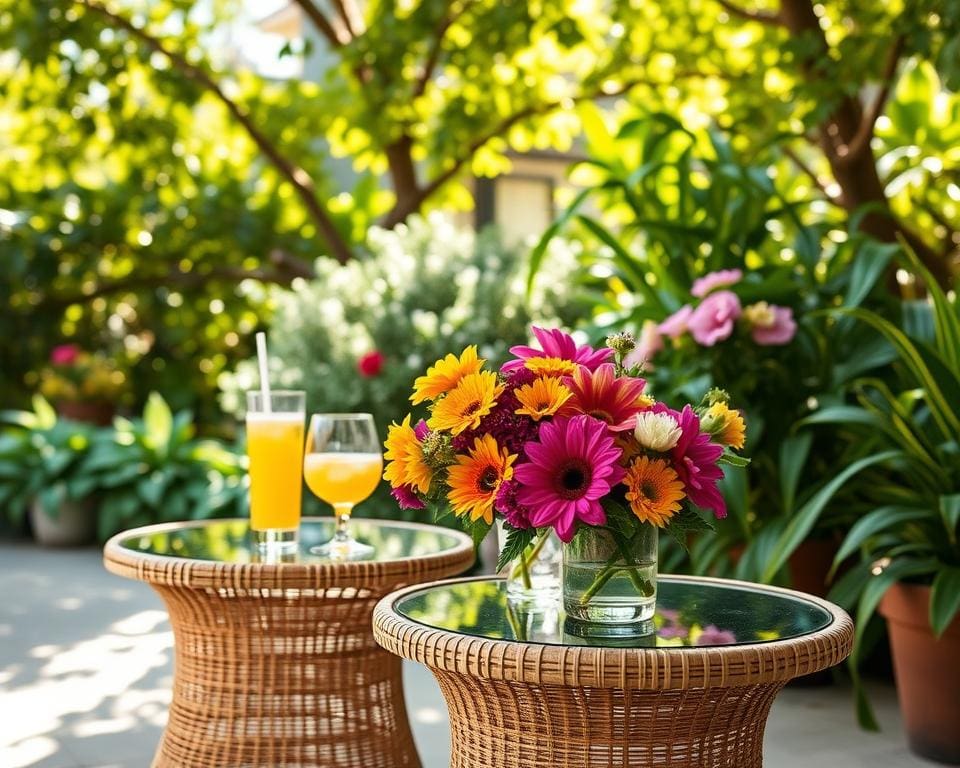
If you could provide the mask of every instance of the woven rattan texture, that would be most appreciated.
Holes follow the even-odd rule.
[[[496,681],[434,670],[450,712],[452,768],[479,768],[486,765],[501,768],[595,768],[621,766],[688,768],[759,768],[762,764],[763,729],[773,700],[783,683],[732,688],[693,689],[656,692],[625,689],[570,687]]]
[[[377,647],[371,634],[371,615],[378,600],[395,588],[461,573],[473,563],[473,548],[464,536],[464,547],[437,555],[386,563],[348,563],[338,579],[335,565],[300,566],[228,565],[136,554],[110,541],[104,552],[109,571],[151,582],[166,604],[175,636],[175,680],[168,724],[152,764],[158,768],[242,768],[271,765],[286,768],[399,768],[419,765],[404,706],[399,659]]]
[[[684,768],[754,768],[762,765],[763,730],[773,699],[788,680],[835,665],[850,653],[854,625],[842,610],[825,601],[802,595],[826,609],[834,619],[825,629],[790,640],[709,648],[627,648],[571,647],[478,638],[430,628],[396,614],[394,606],[409,589],[381,600],[374,613],[374,636],[391,653],[426,664],[436,675],[450,711],[453,768],[554,768],[592,768],[630,766]]]

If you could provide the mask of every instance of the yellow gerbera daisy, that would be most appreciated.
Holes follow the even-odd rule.
[[[516,414],[530,416],[535,422],[544,417],[553,415],[572,395],[571,391],[556,378],[550,377],[537,378],[531,383],[517,388],[514,393],[522,407],[515,410]]]
[[[745,441],[745,423],[739,411],[731,408],[724,402],[718,402],[709,407],[703,419],[704,430],[710,433],[718,443],[729,446],[735,449],[743,448]]]
[[[478,358],[477,347],[472,345],[465,348],[459,358],[451,352],[428,369],[426,374],[415,379],[414,384],[414,392],[410,399],[415,405],[427,400],[433,400],[454,388],[465,377],[480,371],[485,361]]]
[[[421,444],[410,424],[411,416],[408,414],[400,425],[394,423],[389,426],[387,438],[385,442],[386,451],[384,455],[387,462],[383,477],[394,487],[408,485],[423,493],[428,493],[432,478],[432,471],[425,461]]]
[[[553,357],[534,357],[526,360],[524,366],[532,373],[537,376],[557,377],[573,375],[579,366],[574,362],[566,359]]]
[[[496,375],[488,371],[482,371],[464,376],[457,385],[433,406],[432,414],[427,423],[431,429],[450,431],[454,436],[469,428],[479,428],[481,418],[491,411],[504,388],[504,384],[498,384]]]
[[[624,482],[628,489],[626,497],[634,514],[642,521],[662,528],[681,507],[681,502],[685,495],[682,482],[673,468],[664,459],[651,459],[646,456],[640,456],[629,466]]]
[[[508,453],[506,448],[500,448],[492,436],[486,434],[475,439],[473,448],[468,451],[468,455],[458,455],[457,464],[450,467],[448,475],[448,483],[450,487],[447,497],[453,507],[454,513],[461,517],[468,514],[473,522],[482,517],[489,525],[493,523],[493,503],[501,483],[513,476],[513,463],[518,456]]]

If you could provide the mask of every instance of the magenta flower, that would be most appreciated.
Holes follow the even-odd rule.
[[[626,474],[618,464],[621,454],[604,422],[585,415],[570,418],[557,418],[551,422],[542,422],[539,431],[539,441],[531,441],[526,447],[528,462],[516,466],[514,476],[520,487],[517,493],[517,501],[530,510],[530,522],[534,527],[553,526],[562,542],[571,542],[578,520],[590,525],[603,525],[607,520],[600,501]]]
[[[414,427],[414,434],[421,443],[430,432],[425,420],[420,419]]]
[[[50,360],[53,365],[73,365],[76,361],[80,353],[80,348],[74,344],[66,344],[53,347],[51,351]]]
[[[741,314],[741,307],[739,299],[733,292],[724,290],[708,295],[693,312],[688,321],[688,327],[695,341],[702,346],[711,346],[729,337],[733,331],[735,322]]]
[[[658,324],[654,321],[649,319],[644,322],[635,347],[624,359],[624,366],[629,369],[636,365],[645,364],[647,368],[652,369],[650,362],[656,353],[663,349],[663,342]]]
[[[759,345],[767,346],[788,344],[793,338],[797,329],[791,308],[774,305],[769,305],[763,319],[768,322],[753,320],[751,327],[751,334],[754,341]]]
[[[523,367],[527,359],[539,357],[554,357],[572,361],[586,367],[592,371],[611,357],[613,350],[607,348],[596,350],[588,345],[578,346],[571,336],[558,329],[544,329],[532,325],[533,333],[542,348],[540,349],[524,345],[512,346],[509,351],[518,358],[507,362],[500,369],[505,373],[517,370]]]
[[[682,433],[676,445],[671,451],[671,458],[674,469],[684,484],[686,493],[691,502],[704,509],[710,509],[718,519],[725,518],[727,513],[725,502],[717,487],[717,483],[724,475],[717,461],[723,452],[723,447],[712,443],[708,434],[701,432],[699,419],[689,404],[679,413],[658,402],[651,410],[670,414],[676,419]]]
[[[691,294],[695,297],[702,298],[717,288],[727,286],[733,285],[740,281],[743,275],[742,271],[738,269],[728,269],[712,272],[695,280],[691,288]]]
[[[685,305],[666,318],[660,323],[658,329],[660,333],[673,339],[677,338],[687,331],[688,327],[688,322],[693,312],[693,310],[690,305]]]
[[[504,480],[500,484],[496,494],[494,505],[496,510],[502,514],[506,522],[516,529],[528,529],[532,527],[530,520],[530,511],[516,499],[519,486],[515,480]]]
[[[425,505],[415,493],[411,486],[407,485],[399,485],[391,489],[391,494],[398,503],[401,509],[414,510],[421,510],[425,508]]]

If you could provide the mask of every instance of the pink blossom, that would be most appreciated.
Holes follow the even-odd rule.
[[[726,517],[727,511],[725,502],[716,484],[725,475],[718,462],[724,448],[711,442],[709,435],[701,432],[699,418],[688,403],[680,413],[661,403],[656,403],[651,410],[656,413],[667,413],[674,417],[683,432],[677,444],[671,451],[671,460],[674,469],[683,483],[688,499],[699,507],[712,510],[716,518],[721,519]]]
[[[417,439],[422,442],[430,431],[427,425],[425,420],[420,419],[414,427],[414,433]]]
[[[76,361],[80,353],[80,348],[74,344],[66,344],[57,346],[51,350],[50,359],[51,363],[55,365],[73,365]]]
[[[674,339],[677,338],[687,331],[689,319],[694,312],[690,305],[685,305],[666,318],[659,324],[658,329],[660,333]]]
[[[644,322],[635,347],[624,359],[624,365],[629,369],[636,365],[646,365],[647,369],[652,369],[650,362],[656,353],[663,349],[663,342],[658,325],[655,321],[649,319]]]
[[[729,269],[712,272],[695,280],[691,288],[691,293],[694,297],[703,298],[716,288],[733,285],[740,281],[743,275],[742,271],[738,269]]]
[[[738,297],[733,292],[724,290],[708,295],[693,312],[688,322],[689,329],[695,341],[702,346],[711,346],[729,337],[733,331],[735,322],[741,314],[741,307]]]
[[[554,357],[572,361],[593,371],[612,356],[613,350],[606,348],[596,350],[588,345],[577,345],[573,337],[558,329],[545,329],[532,325],[532,331],[542,349],[523,345],[512,346],[509,351],[519,359],[509,360],[502,366],[501,371],[507,373],[523,368],[527,359],[538,357]]]
[[[796,332],[797,325],[793,317],[791,308],[774,305],[770,305],[769,309],[773,316],[771,321],[768,325],[753,324],[751,330],[752,339],[759,345],[767,346],[788,344],[793,338]]]
[[[392,488],[391,494],[398,503],[401,509],[416,510],[421,510],[425,508],[424,504],[409,485],[401,485]]]
[[[717,626],[710,624],[705,627],[695,642],[695,646],[710,646],[727,645],[736,643],[736,636],[731,630],[721,630]]]

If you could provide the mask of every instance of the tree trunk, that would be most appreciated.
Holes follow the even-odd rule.
[[[840,203],[850,215],[867,208],[859,225],[862,231],[883,242],[896,242],[898,234],[907,241],[941,285],[946,285],[950,279],[949,266],[943,257],[897,220],[890,208],[883,184],[879,176],[870,140],[873,134],[873,125],[868,126],[867,141],[855,142],[863,120],[871,119],[864,111],[858,97],[842,95],[833,113],[819,127],[819,141],[830,165],[834,178],[841,190]],[[828,57],[828,44],[821,28],[811,0],[782,0],[778,18],[794,36],[813,35],[818,42],[818,53],[800,65],[808,80],[815,81],[828,76],[819,64]]]

